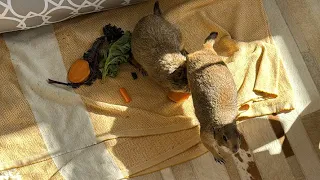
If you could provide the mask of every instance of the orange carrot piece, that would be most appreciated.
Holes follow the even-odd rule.
[[[247,104],[242,105],[239,109],[239,111],[245,111],[249,109],[251,107]]]
[[[90,74],[90,69],[89,64],[86,60],[78,59],[80,60],[76,60],[71,66],[68,72],[68,80],[73,83],[79,83],[84,82],[88,78]]]
[[[120,92],[126,103],[132,102],[131,101],[131,99],[125,88],[120,88]]]
[[[187,100],[190,96],[192,94],[188,93],[176,92],[170,91],[168,94],[168,98],[173,101],[177,103]]]

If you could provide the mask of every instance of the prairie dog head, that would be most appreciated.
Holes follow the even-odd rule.
[[[240,134],[237,128],[236,123],[232,123],[228,124],[223,126],[223,127],[214,129],[213,134],[219,146],[225,150],[223,151],[230,151],[233,153],[237,153],[240,147],[240,142],[241,142],[240,138]],[[224,148],[228,148],[228,150],[227,150]]]
[[[169,77],[168,76],[170,83],[170,87],[169,87],[171,91],[180,92],[188,92],[190,91],[187,78],[186,58],[186,57],[180,53],[178,54],[171,54],[170,59],[166,61],[166,65],[171,67],[172,68],[173,66],[173,71],[171,71]],[[168,63],[168,62],[172,62],[173,63]]]
[[[206,127],[201,127],[200,134],[201,140],[203,144],[207,147],[213,147],[217,148],[218,147],[225,151],[226,152],[231,154],[233,153],[237,153],[240,147],[241,137],[239,132],[235,123],[231,123],[220,127],[216,127],[213,125],[209,125]]]

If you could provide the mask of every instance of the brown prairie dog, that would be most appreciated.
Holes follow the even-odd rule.
[[[153,14],[143,17],[136,25],[132,33],[131,46],[135,63],[142,67],[148,74],[151,78],[161,86],[167,88],[172,91],[181,92],[189,92],[185,65],[186,57],[180,53],[181,48],[182,50],[181,43],[182,40],[180,31],[170,23],[162,17],[158,1],[155,2]]]
[[[221,149],[229,149],[229,152],[235,153],[238,151],[240,144],[240,135],[237,129],[236,122],[236,117],[238,112],[237,103],[237,89],[231,73],[226,65],[213,49],[213,46],[218,33],[212,32],[206,39],[202,50],[189,54],[187,58],[187,74],[195,110],[195,113],[200,123],[200,134],[202,142],[205,146],[214,156],[217,162],[221,163],[225,162],[217,150]]]

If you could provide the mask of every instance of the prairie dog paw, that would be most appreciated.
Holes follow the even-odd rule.
[[[144,76],[148,76],[148,75],[147,71],[142,68],[139,68],[139,70],[142,74]]]
[[[224,164],[225,162],[225,161],[220,155],[216,157],[214,157],[214,158],[217,163]]]

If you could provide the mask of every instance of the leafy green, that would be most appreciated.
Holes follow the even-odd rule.
[[[131,39],[131,33],[127,30],[118,40],[111,44],[108,45],[109,49],[105,49],[104,51],[101,51],[103,58],[100,62],[100,67],[102,71],[102,79],[104,80],[107,76],[112,77],[116,77],[118,73],[120,64],[127,63],[129,59],[130,55],[131,45],[130,41]]]
[[[111,43],[119,39],[124,33],[122,29],[117,27],[118,26],[113,26],[110,24],[106,25],[103,29],[103,32],[109,43]]]
[[[99,51],[104,44],[108,44],[107,38],[103,36],[98,38],[97,38],[91,47],[88,51],[84,53],[83,58],[84,60],[88,61],[90,68],[91,73],[89,78],[90,82],[88,85],[90,85],[97,79],[101,79],[101,73],[99,69]]]

